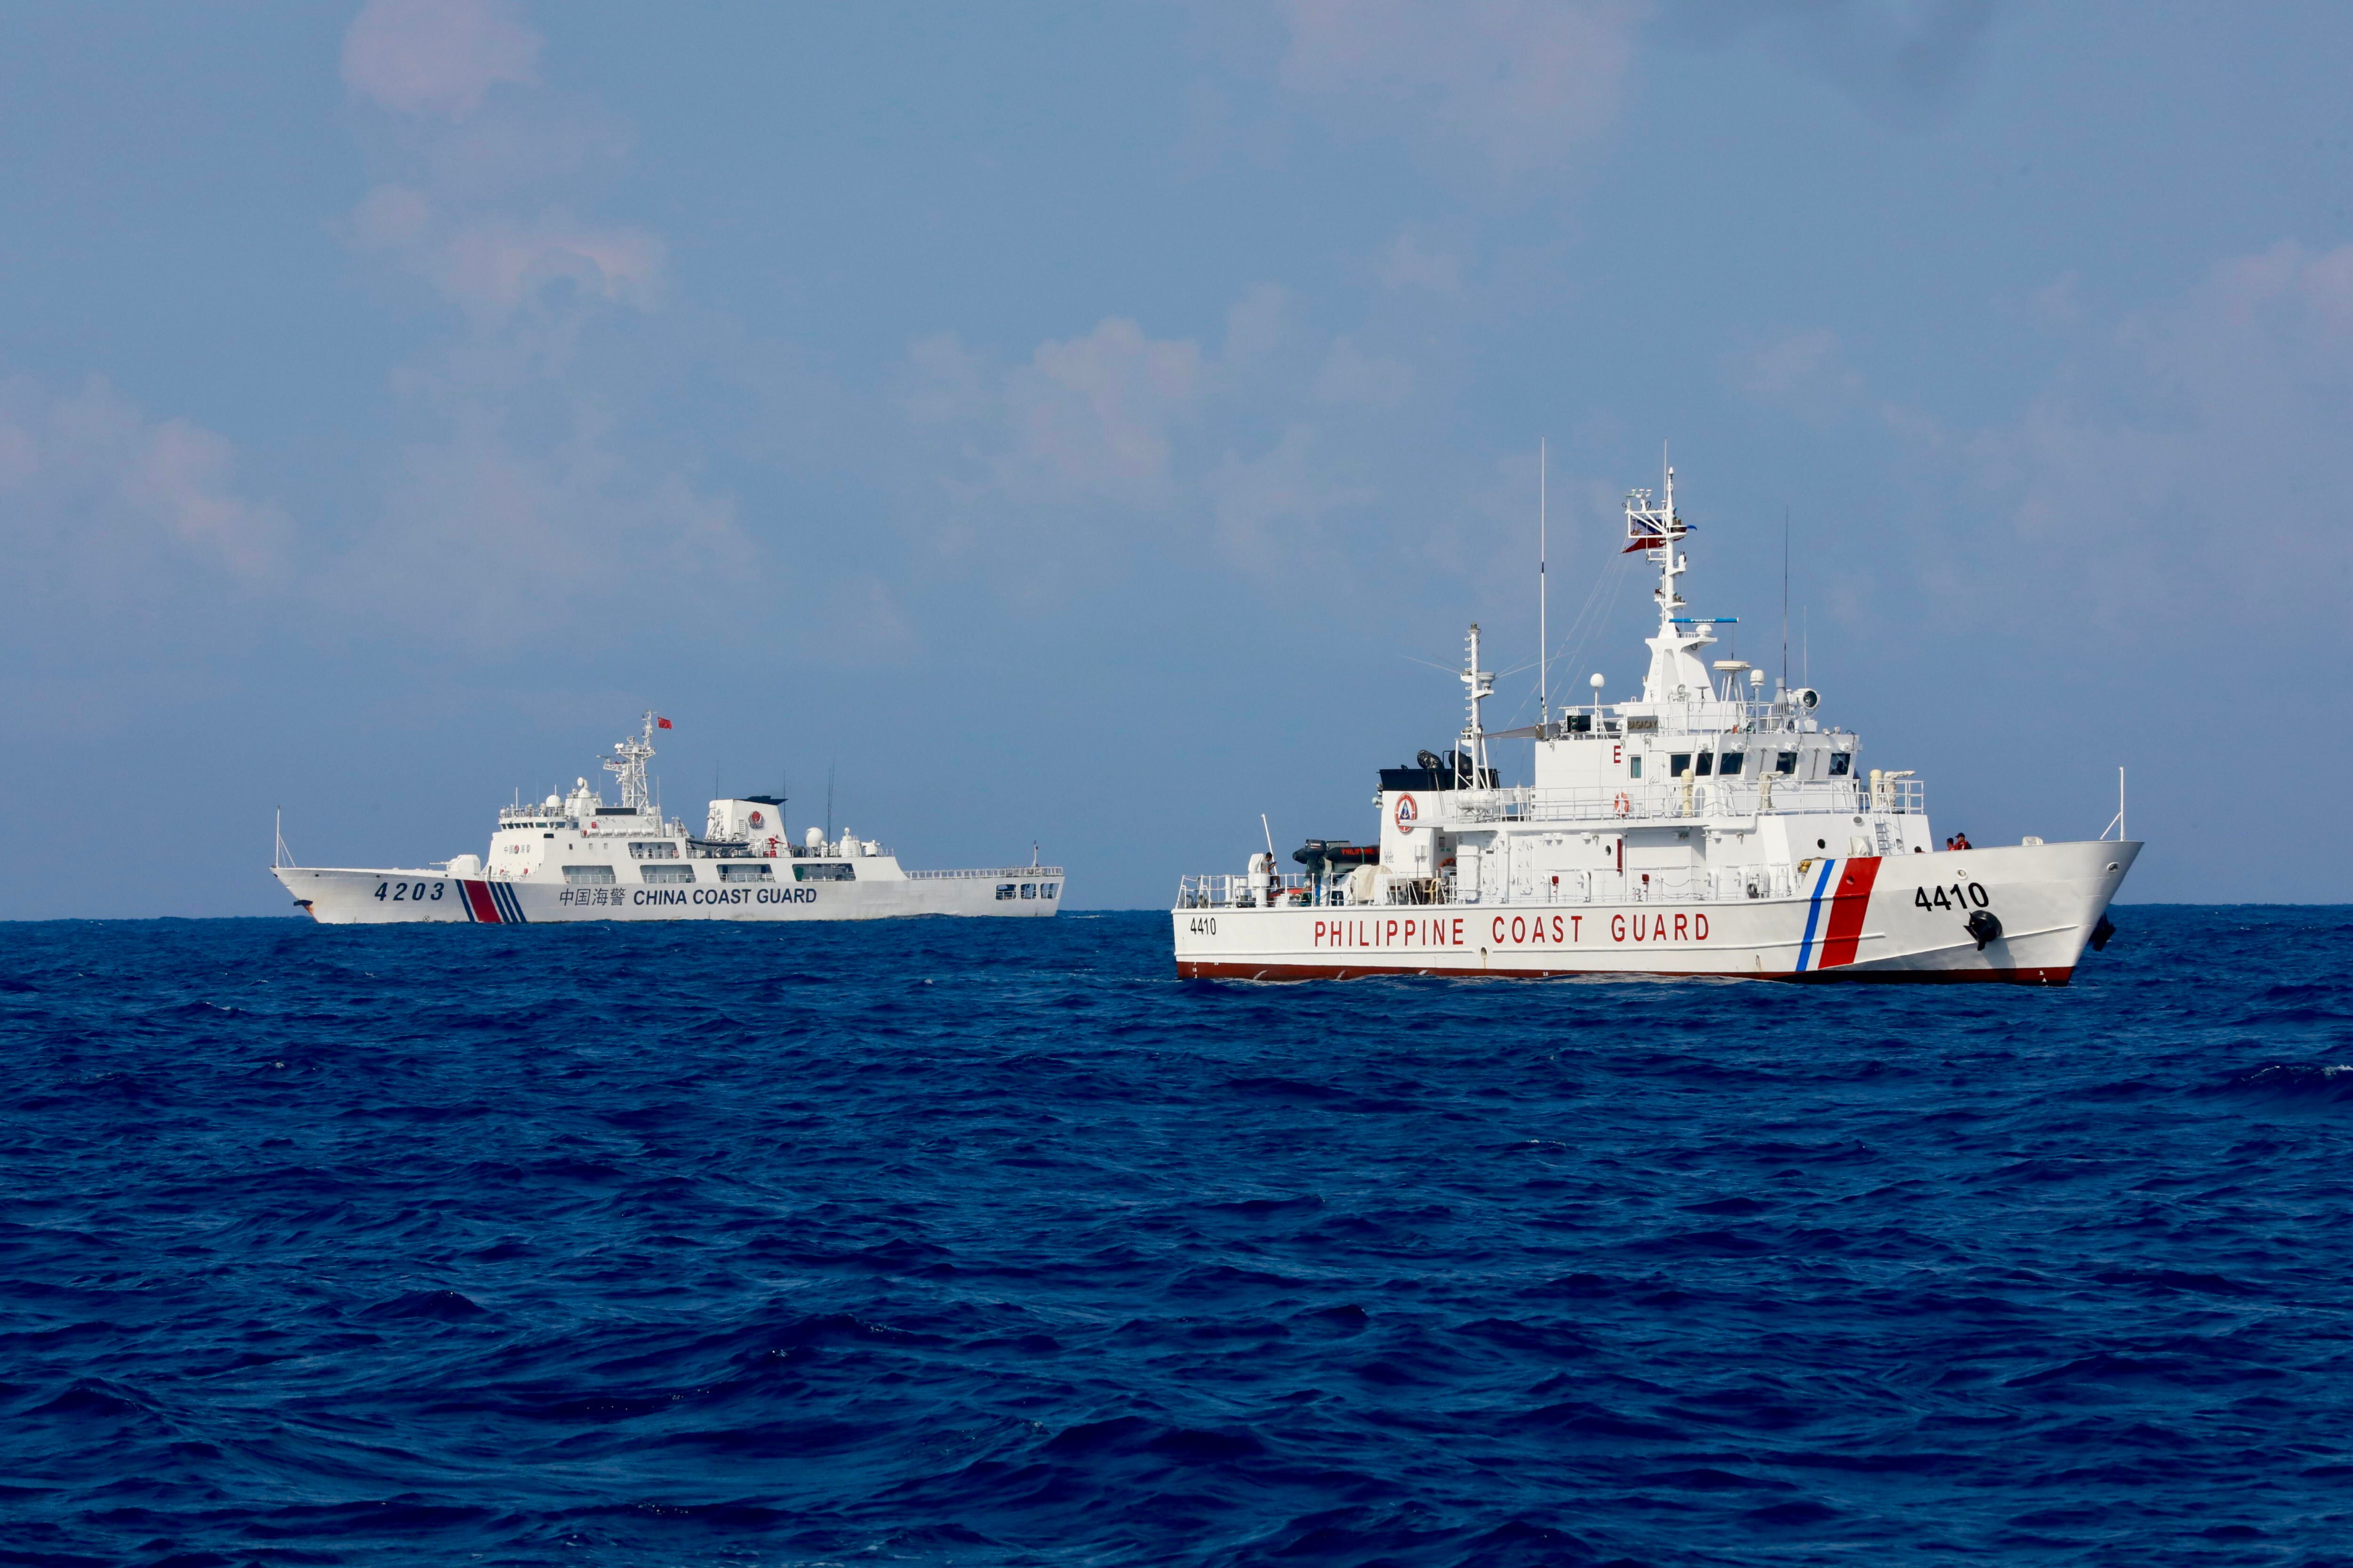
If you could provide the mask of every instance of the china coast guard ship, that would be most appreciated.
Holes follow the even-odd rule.
[[[1819,693],[1777,680],[1736,659],[1703,660],[1718,621],[1687,616],[1676,582],[1690,565],[1669,468],[1661,503],[1637,489],[1626,500],[1627,548],[1657,564],[1659,621],[1640,699],[1605,705],[1596,674],[1592,705],[1491,736],[1480,716],[1495,678],[1481,668],[1479,627],[1468,637],[1468,721],[1453,752],[1381,771],[1377,844],[1312,840],[1293,856],[1304,873],[1282,873],[1270,846],[1239,875],[1186,876],[1173,913],[1175,954],[1180,976],[1282,980],[1412,973],[1537,977],[1574,973],[2066,984],[2086,946],[2103,948],[2112,930],[2105,912],[2142,846],[2126,838],[2120,808],[2109,840],[1979,847],[1938,843],[1913,773],[1862,768],[1859,736],[1818,721]],[[1488,760],[1489,741],[1533,739],[1533,783],[1504,788]]]
[[[580,777],[572,794],[501,809],[487,859],[469,854],[415,868],[320,868],[277,863],[271,872],[320,923],[453,922],[512,923],[581,921],[826,921],[923,915],[1043,917],[1056,912],[1065,880],[1061,867],[1036,865],[965,870],[908,870],[881,845],[844,831],[834,839],[812,826],[797,845],[786,837],[781,798],[763,795],[712,800],[699,837],[678,819],[664,819],[647,787],[646,763],[655,754],[654,730],[670,724],[649,712],[638,736],[617,742],[602,766],[617,775],[620,803],[610,805]]]

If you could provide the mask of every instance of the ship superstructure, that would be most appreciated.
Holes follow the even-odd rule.
[[[654,734],[668,722],[648,712],[639,733],[618,742],[601,765],[616,775],[620,800],[610,804],[581,776],[571,792],[501,808],[486,856],[463,855],[412,868],[312,868],[277,863],[271,871],[301,906],[322,924],[435,921],[512,923],[591,920],[857,920],[926,914],[1042,917],[1059,910],[1066,877],[1060,866],[1030,865],[957,870],[907,870],[885,846],[844,829],[833,835],[811,826],[796,843],[786,827],[784,798],[761,795],[712,800],[700,832],[663,816],[649,787],[646,764],[655,755]]]
[[[1955,848],[1935,838],[1921,782],[1910,770],[1864,769],[1859,736],[1820,721],[1820,696],[1735,658],[1709,658],[1729,617],[1692,616],[1678,586],[1690,563],[1670,467],[1662,493],[1629,492],[1625,547],[1657,567],[1658,623],[1640,697],[1607,704],[1593,676],[1594,700],[1522,729],[1489,733],[1481,715],[1495,678],[1482,668],[1479,626],[1466,639],[1466,721],[1452,751],[1380,771],[1377,843],[1312,841],[1293,857],[1304,871],[1284,873],[1270,853],[1251,855],[1243,873],[1184,878],[1174,914],[1176,966],[1185,976],[1301,978],[1388,973],[1639,973],[2065,983],[2087,943],[2105,944],[2107,906],[2139,850],[2117,816],[2115,840]],[[1489,760],[1492,742],[1533,741],[1531,782],[1505,787]]]

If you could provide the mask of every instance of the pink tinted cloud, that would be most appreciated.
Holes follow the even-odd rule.
[[[397,112],[461,120],[478,109],[491,88],[501,83],[534,85],[543,37],[522,24],[504,0],[370,0],[346,30],[343,58],[343,80],[357,93]]]

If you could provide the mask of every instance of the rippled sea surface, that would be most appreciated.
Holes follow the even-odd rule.
[[[290,921],[0,926],[0,1563],[2306,1563],[2348,1561],[2353,1533],[2353,910],[2141,909],[2067,991],[1408,980],[1276,986],[1174,981],[1165,914],[827,926],[317,928]]]

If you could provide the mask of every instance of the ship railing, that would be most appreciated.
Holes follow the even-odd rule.
[[[1177,906],[1181,909],[1209,909],[1324,906],[1345,904],[1345,876],[1316,879],[1295,873],[1259,875],[1208,874],[1187,875],[1181,878]]]
[[[1444,796],[1449,822],[1463,824],[1569,822],[1593,824],[1825,813],[1871,812],[1887,815],[1925,814],[1925,783],[1917,778],[1841,779],[1803,782],[1775,776],[1751,781],[1688,776],[1677,779],[1606,787],[1537,790],[1530,786],[1450,792]]]
[[[1039,880],[1060,879],[1064,877],[1064,868],[1059,866],[1023,865],[1010,868],[915,870],[904,873],[909,880]]]
[[[1362,900],[1351,897],[1345,875],[1318,880],[1291,874],[1271,880],[1267,876],[1206,874],[1183,876],[1177,900],[1178,910],[1388,906],[1582,907],[1596,904],[1718,904],[1799,896],[1803,870],[1788,865],[1756,865],[1649,871],[1595,868],[1513,875],[1506,887],[1482,891],[1451,875],[1428,879],[1384,878],[1376,897]]]
[[[1652,711],[1641,715],[1595,714],[1588,706],[1556,717],[1551,735],[1556,739],[1604,738],[1630,733],[1647,733],[1704,736],[1738,734],[1787,735],[1835,732],[1836,727],[1825,725],[1809,710],[1767,700],[1715,698],[1649,704]]]

